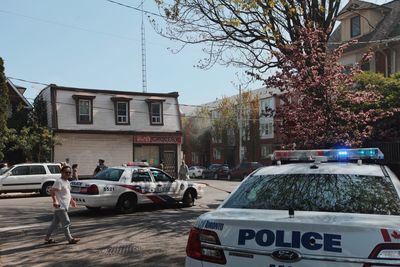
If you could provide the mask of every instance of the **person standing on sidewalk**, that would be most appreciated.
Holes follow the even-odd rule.
[[[182,160],[182,163],[179,170],[179,179],[182,180],[188,180],[189,178],[189,170],[187,165],[186,165],[184,160]]]
[[[51,196],[53,201],[54,213],[52,222],[48,229],[47,234],[45,238],[45,243],[49,244],[56,242],[50,238],[53,231],[57,228],[59,223],[61,223],[65,236],[69,244],[75,244],[79,242],[80,238],[74,238],[71,236],[69,228],[71,223],[69,218],[68,213],[69,206],[76,207],[76,202],[71,196],[70,192],[71,188],[68,179],[71,175],[71,166],[63,166],[61,170],[61,179],[56,180],[51,190]]]

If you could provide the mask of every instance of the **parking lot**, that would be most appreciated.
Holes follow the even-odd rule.
[[[197,201],[195,206],[190,208],[183,208],[179,205],[169,206],[141,206],[136,212],[129,214],[119,214],[111,209],[104,209],[94,212],[82,207],[70,210],[70,216],[72,223],[71,229],[72,235],[82,238],[78,245],[69,245],[65,240],[61,230],[54,234],[57,244],[43,245],[43,238],[52,218],[52,203],[50,197],[41,197],[36,194],[4,194],[0,196],[0,266],[144,266],[184,266],[185,248],[189,231],[196,218],[200,215],[217,207],[228,194],[223,190],[230,191],[237,186],[239,182],[207,180],[198,181],[208,183],[204,198]]]

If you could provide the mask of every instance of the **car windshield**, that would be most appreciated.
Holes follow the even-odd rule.
[[[221,165],[217,164],[212,164],[214,165],[210,165],[209,168],[210,170],[219,168]]]
[[[100,172],[95,175],[94,179],[100,180],[119,181],[119,180],[121,176],[124,171],[123,169],[112,168],[108,168]]]
[[[5,173],[9,170],[11,169],[9,168],[4,168],[0,169],[0,175],[4,174]]]
[[[400,201],[393,184],[389,178],[374,176],[339,174],[280,174],[276,175],[260,175],[252,176],[245,180],[235,192],[231,196],[223,206],[225,208],[261,209],[280,210],[287,210],[290,208],[300,211],[317,211],[374,214],[383,214],[400,215]]]

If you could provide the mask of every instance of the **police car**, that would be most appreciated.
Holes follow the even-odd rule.
[[[204,185],[198,184],[192,182],[174,179],[166,173],[159,169],[149,167],[131,166],[123,166],[121,167],[114,167],[108,168],[100,172],[91,180],[75,181],[71,182],[71,195],[76,201],[78,205],[86,206],[89,209],[98,209],[102,207],[114,207],[123,213],[133,212],[138,204],[171,204],[181,202],[186,206],[193,206],[195,200],[202,197],[204,190]]]
[[[383,155],[379,149],[365,149],[282,151],[274,152],[275,165],[258,169],[247,177],[216,210],[202,215],[197,220],[190,232],[186,250],[186,267],[227,266],[303,267],[307,266],[326,267],[335,266],[358,267],[383,266],[400,266],[400,182],[391,170],[375,161],[383,160]]]

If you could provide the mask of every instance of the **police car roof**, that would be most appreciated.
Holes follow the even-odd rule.
[[[382,171],[380,165],[372,164],[363,164],[359,165],[355,163],[341,162],[329,162],[317,164],[318,168],[309,168],[315,163],[294,163],[278,165],[270,166],[261,168],[256,171],[255,175],[294,174],[320,173],[331,174],[351,174],[356,175],[379,176],[384,176]]]

